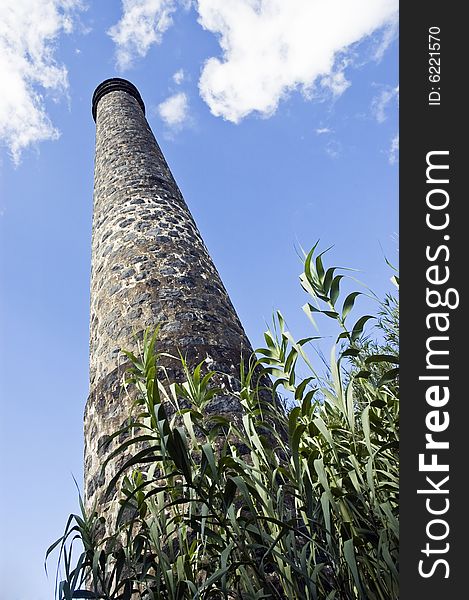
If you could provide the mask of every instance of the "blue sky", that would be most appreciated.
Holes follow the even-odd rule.
[[[68,514],[78,508],[72,474],[82,482],[82,416],[88,390],[88,335],[94,136],[90,105],[93,91],[102,80],[114,76],[126,77],[138,87],[147,107],[147,117],[192,212],[253,345],[258,347],[273,310],[280,308],[297,338],[312,334],[301,306],[307,301],[297,282],[301,267],[297,248],[309,249],[319,237],[323,248],[333,245],[328,261],[360,270],[357,276],[381,296],[391,288],[385,258],[398,263],[398,77],[397,2],[393,0],[222,0],[128,0],[109,2],[66,0],[3,0],[0,10],[0,202],[1,254],[0,273],[1,381],[0,460],[3,487],[0,496],[0,598],[7,600],[52,600],[53,581],[45,578],[42,565],[45,548],[60,534]]]

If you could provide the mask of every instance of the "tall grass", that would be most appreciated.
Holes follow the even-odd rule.
[[[58,547],[61,580],[57,588],[58,599],[91,598],[110,600],[197,599],[346,599],[391,600],[398,597],[398,359],[395,335],[398,312],[396,304],[388,298],[377,317],[384,339],[379,344],[364,340],[364,330],[372,315],[350,320],[358,291],[342,296],[341,285],[344,274],[334,267],[326,268],[315,246],[306,258],[300,282],[311,298],[305,309],[312,318],[327,317],[337,325],[337,344],[332,348],[327,376],[318,375],[305,351],[314,338],[293,339],[281,314],[277,312],[273,329],[265,334],[266,345],[240,371],[241,389],[235,394],[243,410],[239,419],[232,420],[205,410],[218,391],[213,384],[214,372],[204,372],[201,364],[192,371],[181,357],[186,382],[179,384],[166,380],[164,369],[157,364],[157,333],[145,336],[141,356],[127,355],[132,364],[124,384],[137,390],[133,420],[115,435],[130,434],[114,454],[125,456],[133,447],[135,451],[108,485],[111,492],[117,485],[119,508],[114,530],[106,540],[99,536],[99,507],[87,515],[81,502],[81,515],[71,515],[62,537],[48,549],[47,556]],[[276,399],[287,390],[294,407],[284,410]],[[265,377],[259,378],[260,370],[270,375],[271,389],[265,388]],[[73,545],[82,544],[74,561]],[[307,376],[298,374],[307,367]]]

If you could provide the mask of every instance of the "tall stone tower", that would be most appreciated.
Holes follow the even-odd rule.
[[[117,465],[110,463],[104,477],[99,471],[108,450],[105,441],[108,435],[118,429],[130,414],[130,402],[121,391],[122,366],[118,366],[120,348],[136,351],[135,335],[141,335],[145,327],[161,325],[158,341],[158,350],[175,354],[180,350],[193,365],[207,358],[210,368],[226,374],[227,386],[238,378],[241,352],[249,355],[251,347],[196,225],[146,120],[144,103],[136,87],[126,80],[116,78],[104,81],[95,90],[92,102],[92,113],[96,123],[96,142],[92,252],[90,336],[90,392],[85,411],[85,500],[87,505],[102,501],[107,482],[113,475]],[[237,410],[225,396],[215,400],[223,411]],[[179,377],[177,367],[173,366],[174,377]]]

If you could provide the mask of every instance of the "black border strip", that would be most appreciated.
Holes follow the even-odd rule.
[[[468,194],[463,189],[465,149],[463,139],[467,119],[463,102],[462,86],[467,76],[460,59],[468,33],[462,31],[464,21],[456,4],[430,1],[420,4],[402,2],[400,17],[400,191],[401,357],[402,413],[400,458],[401,496],[400,599],[414,599],[418,593],[427,600],[465,597],[465,541],[468,530],[465,506],[468,475],[465,440],[469,439],[467,361],[466,284],[468,234],[464,217]]]

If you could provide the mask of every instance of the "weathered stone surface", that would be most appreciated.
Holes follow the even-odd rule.
[[[136,351],[136,338],[141,338],[144,328],[161,325],[157,350],[177,355],[180,350],[192,365],[206,359],[212,368],[226,374],[225,384],[236,386],[241,352],[249,355],[251,347],[216,269],[212,262],[194,221],[145,118],[142,100],[129,87],[114,80],[113,84],[100,90],[93,108],[96,121],[96,142],[92,255],[90,333],[90,393],[85,411],[85,500],[89,507],[95,500],[103,502],[103,492],[117,465],[110,463],[104,478],[100,472],[103,458],[113,445],[103,447],[100,443],[126,420],[130,412],[130,401],[120,388],[123,365],[119,369],[117,362],[120,348]],[[217,411],[232,412],[239,408],[227,397],[222,396],[213,402]],[[181,369],[169,364],[176,379],[181,377]]]

